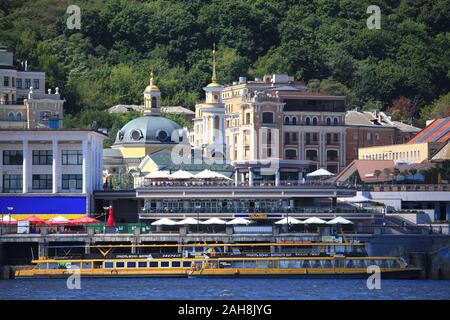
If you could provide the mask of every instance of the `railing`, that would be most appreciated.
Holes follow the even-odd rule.
[[[13,101],[7,100],[9,101],[1,100],[0,101],[0,105],[22,105],[25,103],[22,101]]]
[[[391,192],[414,191],[450,191],[450,184],[374,184],[376,185],[370,184],[365,184],[363,185],[358,185],[357,188],[359,190],[366,191],[383,192],[387,192],[391,191]]]

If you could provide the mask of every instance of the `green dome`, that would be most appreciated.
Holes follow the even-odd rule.
[[[115,145],[126,144],[165,144],[176,143],[171,140],[172,131],[173,132],[182,128],[174,121],[158,115],[149,115],[133,119],[120,129],[116,136]]]

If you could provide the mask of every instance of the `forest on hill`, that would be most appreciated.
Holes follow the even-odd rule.
[[[348,108],[386,109],[396,118],[423,126],[425,119],[438,116],[450,116],[450,2],[446,0],[229,0],[153,0],[0,0],[0,44],[14,51],[17,67],[23,59],[28,61],[29,70],[42,70],[47,73],[47,88],[59,87],[65,99],[66,124],[70,126],[89,126],[94,119],[101,126],[109,128],[120,125],[134,115],[112,116],[102,111],[116,104],[142,104],[142,93],[149,80],[150,69],[155,72],[157,83],[162,92],[163,105],[180,105],[191,108],[203,98],[201,88],[211,81],[211,46],[216,43],[218,50],[218,78],[224,84],[237,80],[239,76],[246,76],[250,79],[272,73],[287,73],[308,84],[309,90],[348,95]],[[77,4],[81,9],[81,29],[67,29],[67,6]],[[376,4],[381,8],[381,29],[367,29],[368,6]]]

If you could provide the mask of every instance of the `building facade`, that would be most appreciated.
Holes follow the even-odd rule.
[[[0,208],[4,214],[7,207],[13,208],[10,213],[14,215],[32,214],[43,215],[50,217],[62,214],[70,217],[79,216],[91,212],[92,198],[93,191],[102,188],[102,160],[103,140],[107,137],[103,134],[95,131],[72,129],[31,129],[27,130],[13,129],[1,129],[0,134],[0,176]]]
[[[398,121],[394,121],[384,113],[379,111],[363,111],[351,110],[346,113],[345,119],[346,127],[346,165],[348,165],[354,160],[358,159],[358,148],[384,146],[405,143],[422,129]]]
[[[58,128],[62,127],[63,107],[64,100],[61,98],[58,87],[53,94],[51,88],[45,93],[45,72],[18,71],[13,64],[13,53],[0,48],[0,128],[7,128],[30,129],[44,127]]]

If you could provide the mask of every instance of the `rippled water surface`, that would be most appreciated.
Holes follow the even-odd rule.
[[[285,299],[406,299],[450,299],[450,281],[426,280],[381,280],[381,290],[367,290],[366,280],[316,280],[294,279],[148,279],[81,279],[81,289],[68,290],[65,280],[0,280],[0,299],[143,299],[268,299],[272,300]]]

